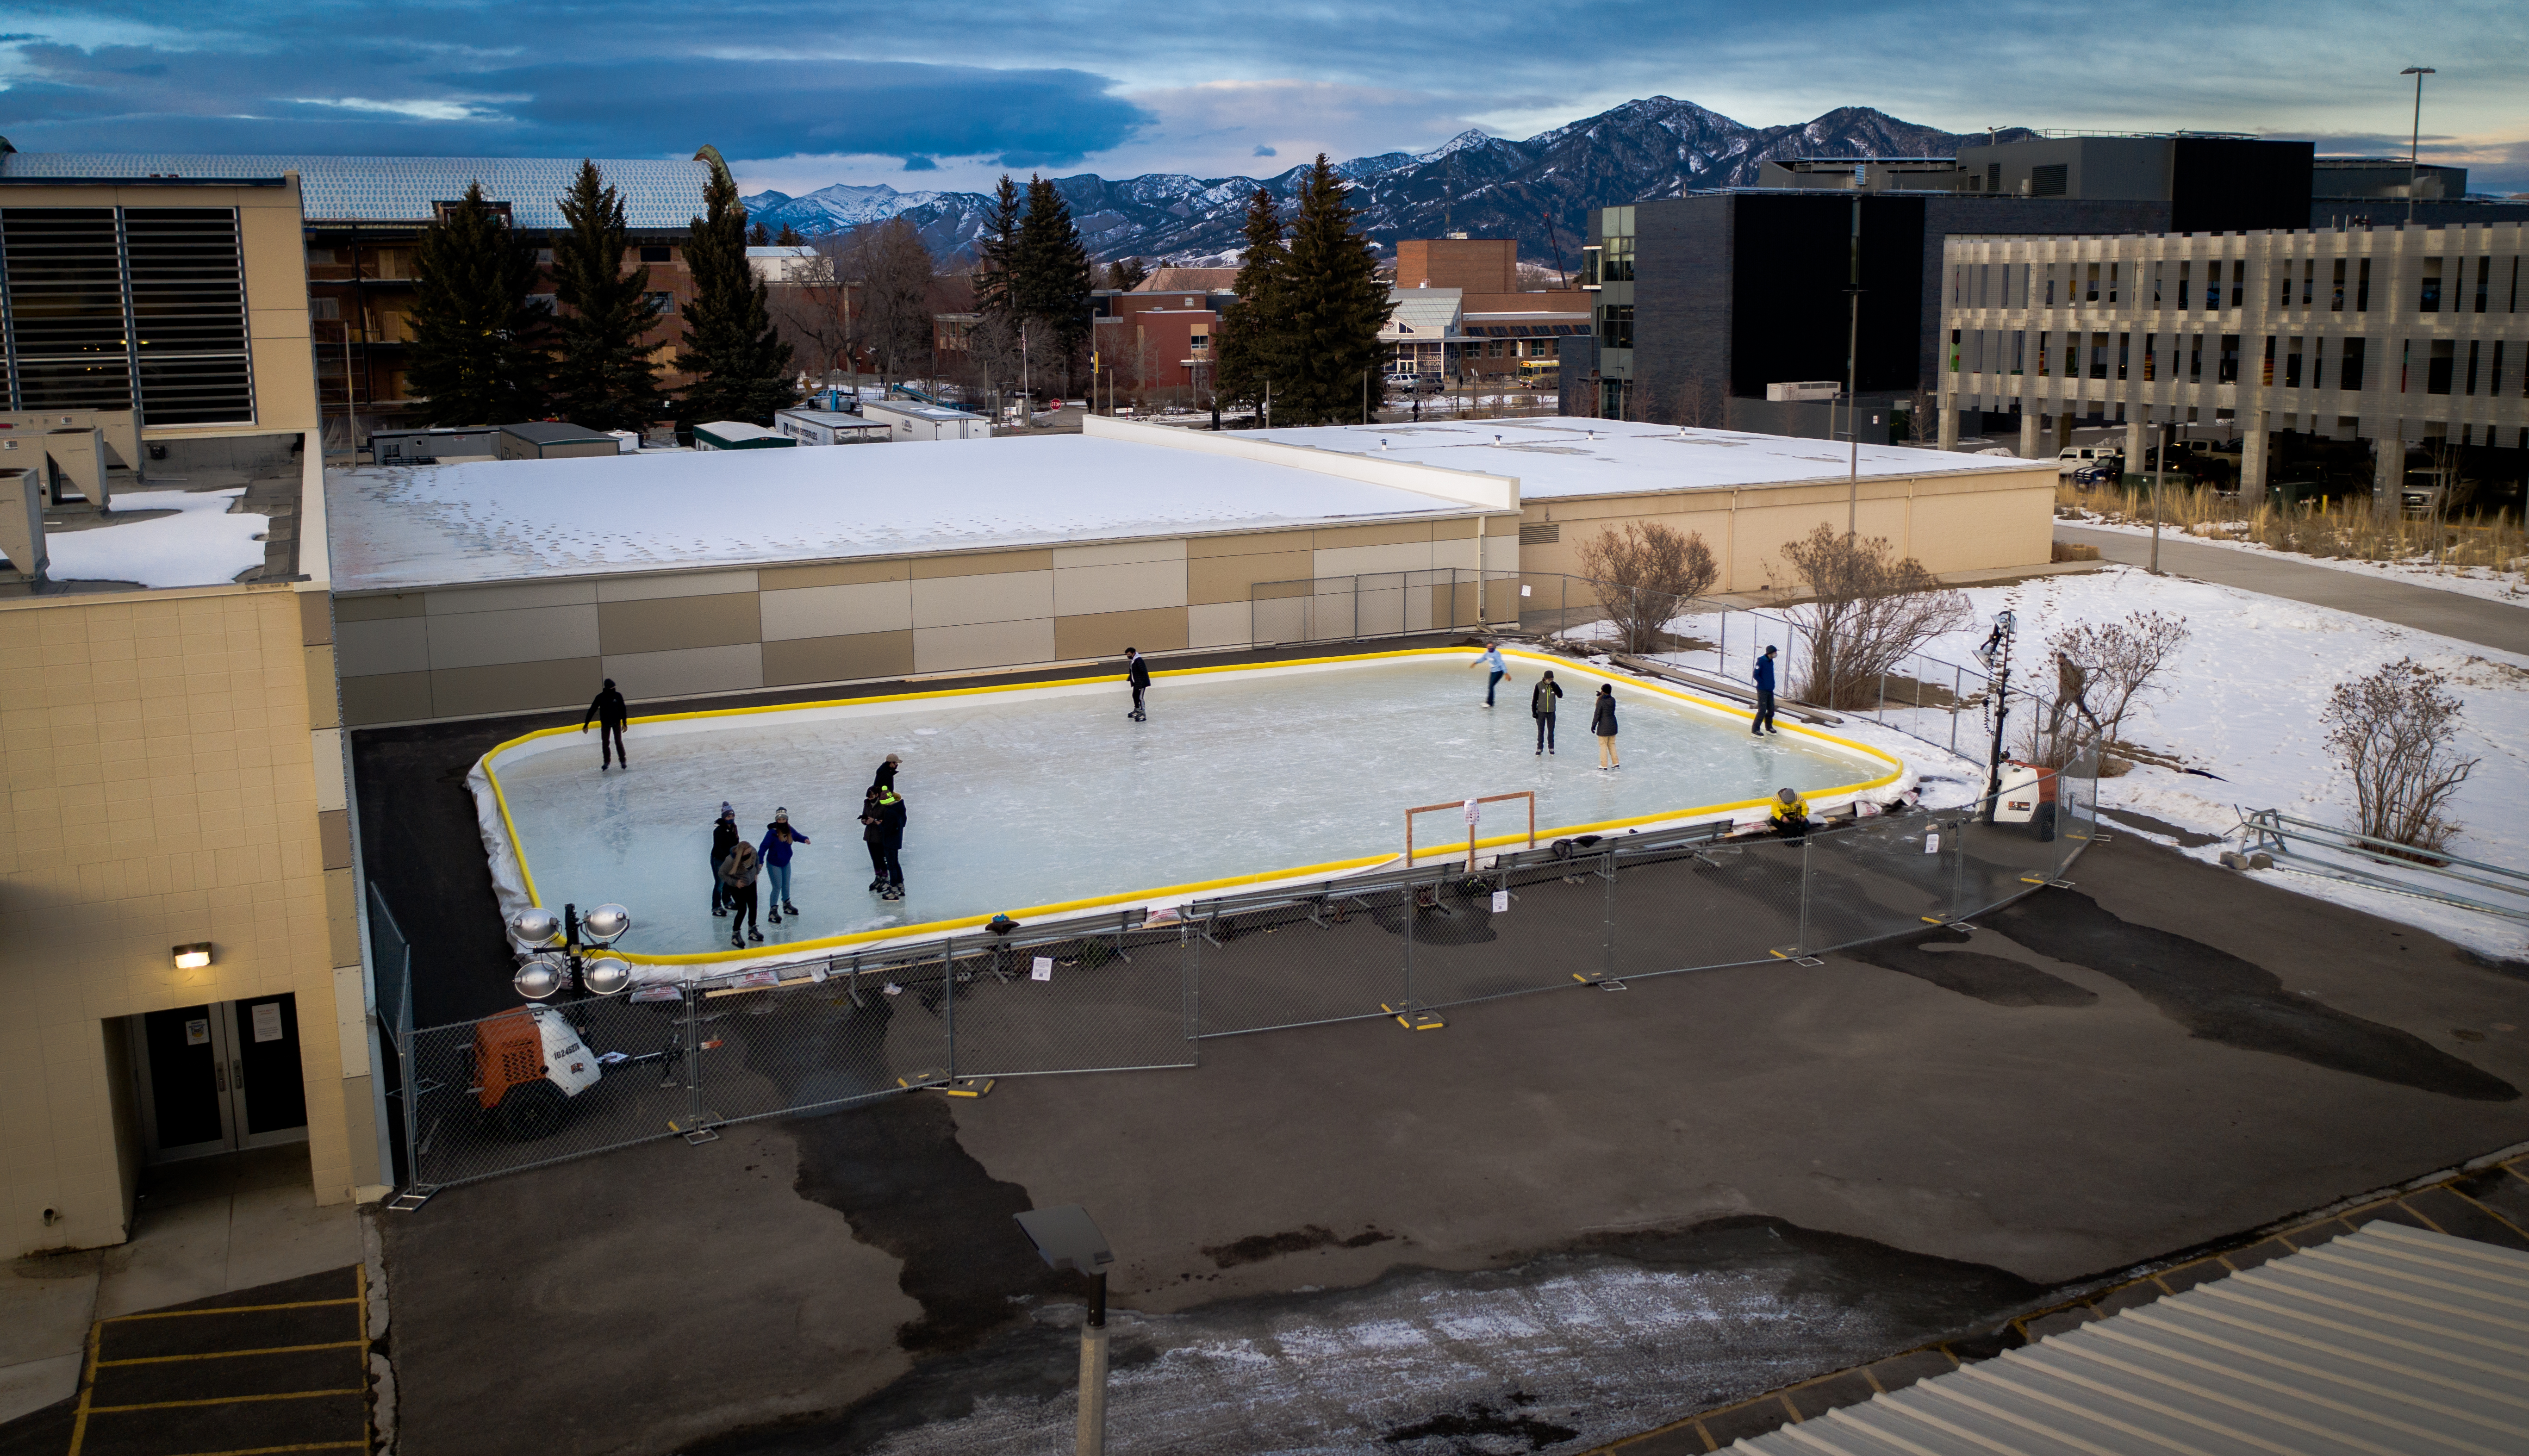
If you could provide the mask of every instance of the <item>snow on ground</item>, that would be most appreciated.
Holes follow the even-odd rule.
[[[2529,605],[2529,573],[2479,566],[2442,566],[2422,559],[2389,563],[2311,556],[2278,550],[2257,542],[2236,539],[2227,533],[2192,534],[2184,530],[2164,527],[2164,538],[2184,543],[2210,545],[2275,558],[2291,564],[2312,566],[2481,598]],[[2078,517],[2059,516],[2064,523],[2149,539],[2152,527],[2085,512]]]
[[[181,490],[118,491],[113,502],[116,515],[173,510],[174,514],[47,535],[46,544],[51,579],[132,581],[151,589],[221,584],[264,564],[268,515],[230,511],[245,493],[242,488],[198,492]]]
[[[2001,609],[2016,611],[2019,626],[2015,677],[2019,684],[2050,694],[2055,683],[2044,644],[2048,634],[2074,623],[2112,621],[2145,610],[2184,616],[2191,635],[2156,691],[2128,713],[2121,737],[2213,778],[2144,763],[2100,783],[2100,804],[2230,840],[2183,851],[2208,862],[2241,842],[2236,833],[2243,810],[2276,809],[2324,824],[2350,825],[2355,817],[2352,785],[2329,753],[2320,715],[2334,686],[2404,656],[2446,674],[2465,707],[2457,750],[2481,761],[2456,797],[2454,853],[2503,866],[2529,865],[2529,659],[2360,617],[2223,586],[2113,566],[2099,572],[2044,577],[2013,585],[1967,589],[1974,625],[1937,641],[1926,654],[1947,663],[1968,663]],[[2529,925],[2295,872],[2253,872],[2275,884],[2422,927],[2487,955],[2529,957]],[[1948,742],[1951,714],[1903,707],[1884,716],[1937,741]],[[1745,681],[1750,615],[1732,614],[1729,676]],[[1983,720],[1971,707],[1960,716],[1958,742],[1971,745]],[[1711,619],[1681,619],[1674,630],[1713,638]],[[1714,670],[1719,660],[1709,652],[1671,655],[1681,665]],[[2114,833],[2143,833],[2110,819]]]

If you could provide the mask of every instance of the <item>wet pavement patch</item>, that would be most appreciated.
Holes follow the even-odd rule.
[[[2225,841],[2226,836],[2207,834],[2191,830],[2132,811],[2100,806],[2098,812],[2104,817],[2132,829],[2174,839],[2179,846],[2188,848],[2205,847]]]
[[[800,1196],[842,1213],[858,1238],[901,1260],[900,1288],[923,1306],[923,1316],[898,1329],[898,1344],[909,1353],[942,1353],[963,1349],[1014,1320],[1031,1297],[1085,1298],[1086,1280],[1047,1269],[1013,1219],[1033,1206],[1023,1186],[994,1178],[960,1146],[950,1105],[936,1095],[909,1095],[820,1117],[797,1118],[785,1124],[796,1140],[800,1168],[794,1185]]]
[[[1842,955],[2002,1007],[2076,1007],[2096,1004],[2097,994],[2018,961],[1968,949],[1930,949],[1934,946],[1963,946],[1972,943],[1970,934],[1948,926],[1842,951]]]
[[[1538,1451],[1580,1435],[1579,1430],[1521,1411],[1532,1399],[1523,1391],[1512,1391],[1505,1398],[1506,1409],[1479,1400],[1460,1412],[1447,1413],[1390,1430],[1381,1437],[1386,1444],[1395,1445],[1437,1438],[1449,1440],[1456,1452],[1487,1454],[1507,1449],[1507,1441],[1525,1441],[1527,1451]]]
[[[2197,1038],[2235,1048],[2288,1056],[2312,1065],[2467,1100],[2503,1102],[2520,1096],[2512,1085],[2402,1030],[2371,1022],[2287,991],[2277,975],[2252,962],[2185,937],[2123,919],[2078,891],[2052,891],[2028,897],[1979,918],[1979,922],[2035,952],[2116,978]]]
[[[1224,1269],[1272,1258],[1331,1247],[1357,1249],[1391,1240],[1395,1235],[1371,1227],[1351,1237],[1342,1237],[1321,1226],[1311,1224],[1300,1229],[1268,1235],[1252,1235],[1223,1245],[1204,1247],[1199,1251]]]

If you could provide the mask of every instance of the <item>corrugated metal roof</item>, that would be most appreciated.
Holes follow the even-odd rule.
[[[308,222],[429,222],[436,202],[457,200],[470,182],[481,181],[487,199],[510,202],[516,226],[555,230],[565,226],[558,203],[578,173],[578,159],[89,152],[14,152],[0,155],[0,177],[81,179],[170,177],[201,179],[274,178],[291,171],[300,176],[302,215]],[[710,178],[709,164],[699,160],[598,160],[601,176],[622,195],[627,227],[644,230],[683,229],[705,212],[704,189]]]
[[[2494,1456],[2529,1451],[2529,1254],[2378,1221],[2341,1238],[2043,1340],[1994,1359],[1729,1447],[1765,1456],[2119,1456],[2136,1452],[2257,1456],[2420,1456],[2453,1453]]]

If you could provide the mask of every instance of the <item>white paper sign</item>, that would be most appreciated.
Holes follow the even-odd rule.
[[[1481,811],[1480,802],[1476,799],[1470,798],[1463,803],[1466,824],[1472,827],[1479,823]]]
[[[1050,982],[1052,975],[1054,962],[1050,956],[1037,956],[1032,958],[1032,963],[1030,977],[1033,982]]]
[[[253,1040],[258,1043],[280,1041],[284,1035],[281,1018],[281,1008],[278,1001],[255,1004],[250,1008]]]
[[[1930,854],[1938,854],[1940,846],[1940,836],[1936,833],[1928,833],[1925,836],[1925,853]]]
[[[186,1045],[190,1046],[198,1046],[207,1044],[209,1040],[209,1021],[205,1018],[187,1020],[186,1025]]]
[[[1492,895],[1491,909],[1493,913],[1506,913],[1510,907],[1510,892],[1506,890],[1495,890]]]
[[[1520,588],[1520,595],[1524,598],[1532,596],[1531,584],[1523,583]]]

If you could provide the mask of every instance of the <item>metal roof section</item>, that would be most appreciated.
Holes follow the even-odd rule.
[[[277,178],[287,171],[299,174],[303,216],[308,223],[427,223],[434,217],[434,203],[459,200],[469,183],[480,181],[488,200],[510,203],[513,222],[524,229],[559,229],[565,226],[558,204],[577,174],[578,159],[350,156],[288,154],[197,154],[124,152],[13,152],[0,155],[0,180],[119,181]],[[599,160],[600,174],[622,194],[627,227],[636,230],[683,230],[705,212],[709,163],[694,160]]]
[[[1378,338],[1384,343],[1411,342],[1435,342],[1458,339],[1463,291],[1457,289],[1418,288],[1390,290],[1394,307],[1389,320],[1381,327]]]
[[[2493,1456],[2529,1451],[2529,1255],[2381,1220],[2339,1238],[1890,1394],[1735,1443],[1727,1449],[1769,1456],[2115,1456],[2137,1452],[2262,1456]]]

